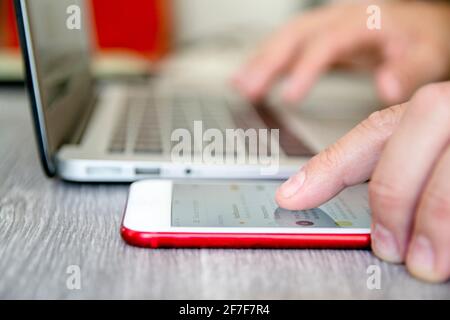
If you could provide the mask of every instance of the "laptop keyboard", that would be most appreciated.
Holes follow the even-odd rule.
[[[169,128],[171,132],[177,129],[185,129],[194,137],[194,127],[195,121],[201,121],[203,130],[213,128],[225,133],[226,128],[233,128],[235,127],[226,106],[226,101],[217,98],[204,101],[201,98],[192,96],[174,96],[170,105],[170,110],[158,110],[155,102],[149,97],[141,96],[143,97],[129,97],[123,112],[117,123],[111,140],[109,146],[109,153],[124,153],[128,151],[139,154],[160,154],[164,152],[163,143],[164,139],[170,140],[170,134],[163,137],[161,128],[161,124]],[[201,152],[201,146],[193,146],[191,153]],[[176,141],[171,143],[171,146],[180,143]],[[165,118],[168,121],[160,121]]]
[[[195,121],[201,121],[203,132],[208,129],[217,129],[225,136],[226,129],[240,128],[245,130],[252,128],[280,129],[280,147],[288,156],[311,156],[315,154],[301,141],[284,128],[282,122],[277,120],[276,116],[271,113],[269,109],[262,106],[254,109],[244,105],[236,113],[235,108],[230,108],[229,103],[226,96],[196,96],[192,94],[184,95],[174,95],[168,107],[157,108],[157,104],[148,93],[139,95],[129,96],[126,106],[118,120],[109,145],[109,152],[117,154],[128,153],[155,155],[165,153],[164,142],[170,142],[170,133],[177,129],[186,129],[194,138],[194,127]],[[191,152],[193,154],[202,152],[203,145],[193,145]],[[223,156],[231,153],[236,155],[235,150],[228,150],[226,145]],[[246,138],[245,144],[246,154],[250,152],[250,147]],[[176,141],[167,144],[169,149],[180,142]]]
[[[129,150],[135,153],[155,154],[159,154],[163,152],[160,126],[155,105],[151,101],[150,97],[129,97],[123,112],[116,125],[109,147],[109,152],[114,153],[124,153]]]
[[[232,118],[231,119],[230,111],[227,107],[225,97],[213,97],[178,96],[174,100],[171,114],[172,130],[181,129],[187,130],[190,134],[192,138],[195,136],[195,123],[201,120],[201,130],[204,132],[209,129],[219,130],[224,135],[227,128],[235,129],[235,125]],[[193,154],[202,152],[203,145],[195,144],[191,146],[191,153]],[[178,144],[178,141],[170,142],[172,147]],[[227,153],[225,149],[224,154]]]
[[[157,112],[154,104],[148,103],[143,106],[143,110],[141,113],[142,117],[139,119],[137,124],[138,128],[134,146],[134,153],[154,153],[158,154],[163,152],[161,135],[160,124],[158,120]]]

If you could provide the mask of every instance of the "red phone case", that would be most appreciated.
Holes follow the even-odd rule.
[[[247,234],[244,233],[240,234],[184,233],[151,233],[134,231],[122,226],[121,231],[122,238],[129,244],[140,247],[153,248],[347,248],[351,249],[360,248],[366,248],[370,246],[370,234]]]

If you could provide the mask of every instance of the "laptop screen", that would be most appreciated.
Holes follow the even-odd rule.
[[[90,70],[90,35],[86,22],[87,7],[84,0],[17,0],[16,5],[21,36],[21,44],[25,53],[27,69],[27,80],[31,95],[35,121],[43,159],[48,171],[54,171],[54,157],[56,150],[70,138],[80,121],[92,98],[92,82]]]

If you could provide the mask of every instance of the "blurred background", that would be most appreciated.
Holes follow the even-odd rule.
[[[134,80],[158,75],[170,80],[171,85],[180,84],[184,86],[199,83],[229,84],[229,78],[260,46],[261,42],[278,27],[303,11],[330,2],[325,0],[130,0],[87,0],[89,10],[83,18],[87,28],[91,31],[93,57],[92,62],[92,71],[99,80]],[[338,125],[342,134],[368,114],[380,106],[374,88],[371,76],[356,74],[335,74],[331,73],[321,78],[297,110],[302,115],[298,121],[304,121],[303,126],[314,126],[315,131],[326,133],[323,129],[323,118],[329,119],[328,127]],[[17,35],[13,4],[13,0],[0,0],[0,84],[23,83],[23,68]],[[278,85],[269,95],[270,104],[275,106],[280,104]],[[332,143],[337,136],[330,136],[325,139],[326,143]],[[340,120],[344,120],[343,125],[338,124]]]
[[[124,0],[88,0],[91,10],[87,19],[93,32],[92,37],[92,46],[96,55],[95,70],[101,74],[141,72],[155,61],[159,61],[169,53],[193,44],[221,39],[232,34],[243,37],[242,30],[247,30],[245,41],[258,38],[270,32],[278,25],[303,8],[310,6],[319,1],[285,0],[226,0],[134,0],[130,1]],[[0,0],[0,81],[22,81],[22,64],[14,15],[13,0]]]

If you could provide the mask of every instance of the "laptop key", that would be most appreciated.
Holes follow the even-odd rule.
[[[150,145],[140,146],[139,145],[134,148],[134,152],[136,153],[145,154],[161,154],[163,151],[162,147],[160,145],[156,145],[154,146]]]
[[[108,149],[110,153],[124,153],[125,151],[125,145],[123,144],[113,144],[111,145],[110,145],[109,149]]]

